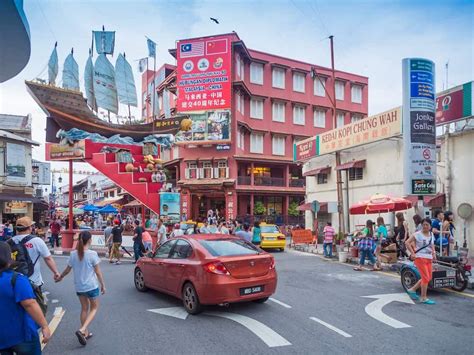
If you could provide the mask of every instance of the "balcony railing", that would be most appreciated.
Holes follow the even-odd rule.
[[[305,179],[299,178],[297,179],[290,179],[289,182],[289,186],[292,187],[305,187]]]
[[[284,215],[253,215],[255,216],[247,215],[239,215],[235,218],[243,223],[247,223],[251,225],[256,221],[260,222],[264,222],[270,224],[275,224],[280,226],[283,225],[293,225],[293,226],[297,225],[304,226],[305,218],[304,214],[296,216]]]
[[[237,181],[238,184],[241,185],[250,185],[251,183],[251,177],[249,176],[238,176]]]
[[[270,177],[255,176],[254,179],[254,185],[259,186],[285,186],[285,183],[284,178]]]

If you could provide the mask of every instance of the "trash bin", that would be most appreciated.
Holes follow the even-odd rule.
[[[345,263],[347,261],[348,253],[349,252],[344,251],[340,251],[338,254],[339,258],[339,262],[341,262]]]

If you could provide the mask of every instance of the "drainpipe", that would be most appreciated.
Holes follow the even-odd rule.
[[[446,210],[450,210],[451,206],[450,200],[451,194],[451,166],[449,154],[449,130],[450,124],[448,124],[445,128],[445,143],[444,147],[445,165],[445,194],[446,202],[445,200],[446,206]]]
[[[347,222],[346,229],[347,233],[351,232],[350,231],[350,212],[349,193],[349,170],[347,169],[345,170],[346,174],[346,203],[347,207],[346,216],[347,217],[346,224]]]

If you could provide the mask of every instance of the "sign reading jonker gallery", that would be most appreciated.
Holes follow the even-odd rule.
[[[404,186],[406,195],[430,195],[436,193],[436,132],[435,109],[435,98],[434,89],[435,85],[434,70],[434,63],[427,59],[403,59],[403,127],[404,149]]]

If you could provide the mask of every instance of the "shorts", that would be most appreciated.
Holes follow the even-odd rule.
[[[121,243],[115,243],[115,242],[112,244],[111,257],[119,258],[121,255],[120,256],[120,251]]]
[[[100,293],[99,288],[97,288],[92,290],[84,292],[76,292],[76,295],[79,296],[83,296],[91,299],[95,299],[95,298],[99,297]]]
[[[417,257],[414,262],[414,263],[418,270],[420,274],[421,278],[421,284],[426,285],[428,285],[432,278],[432,260],[430,259]]]

